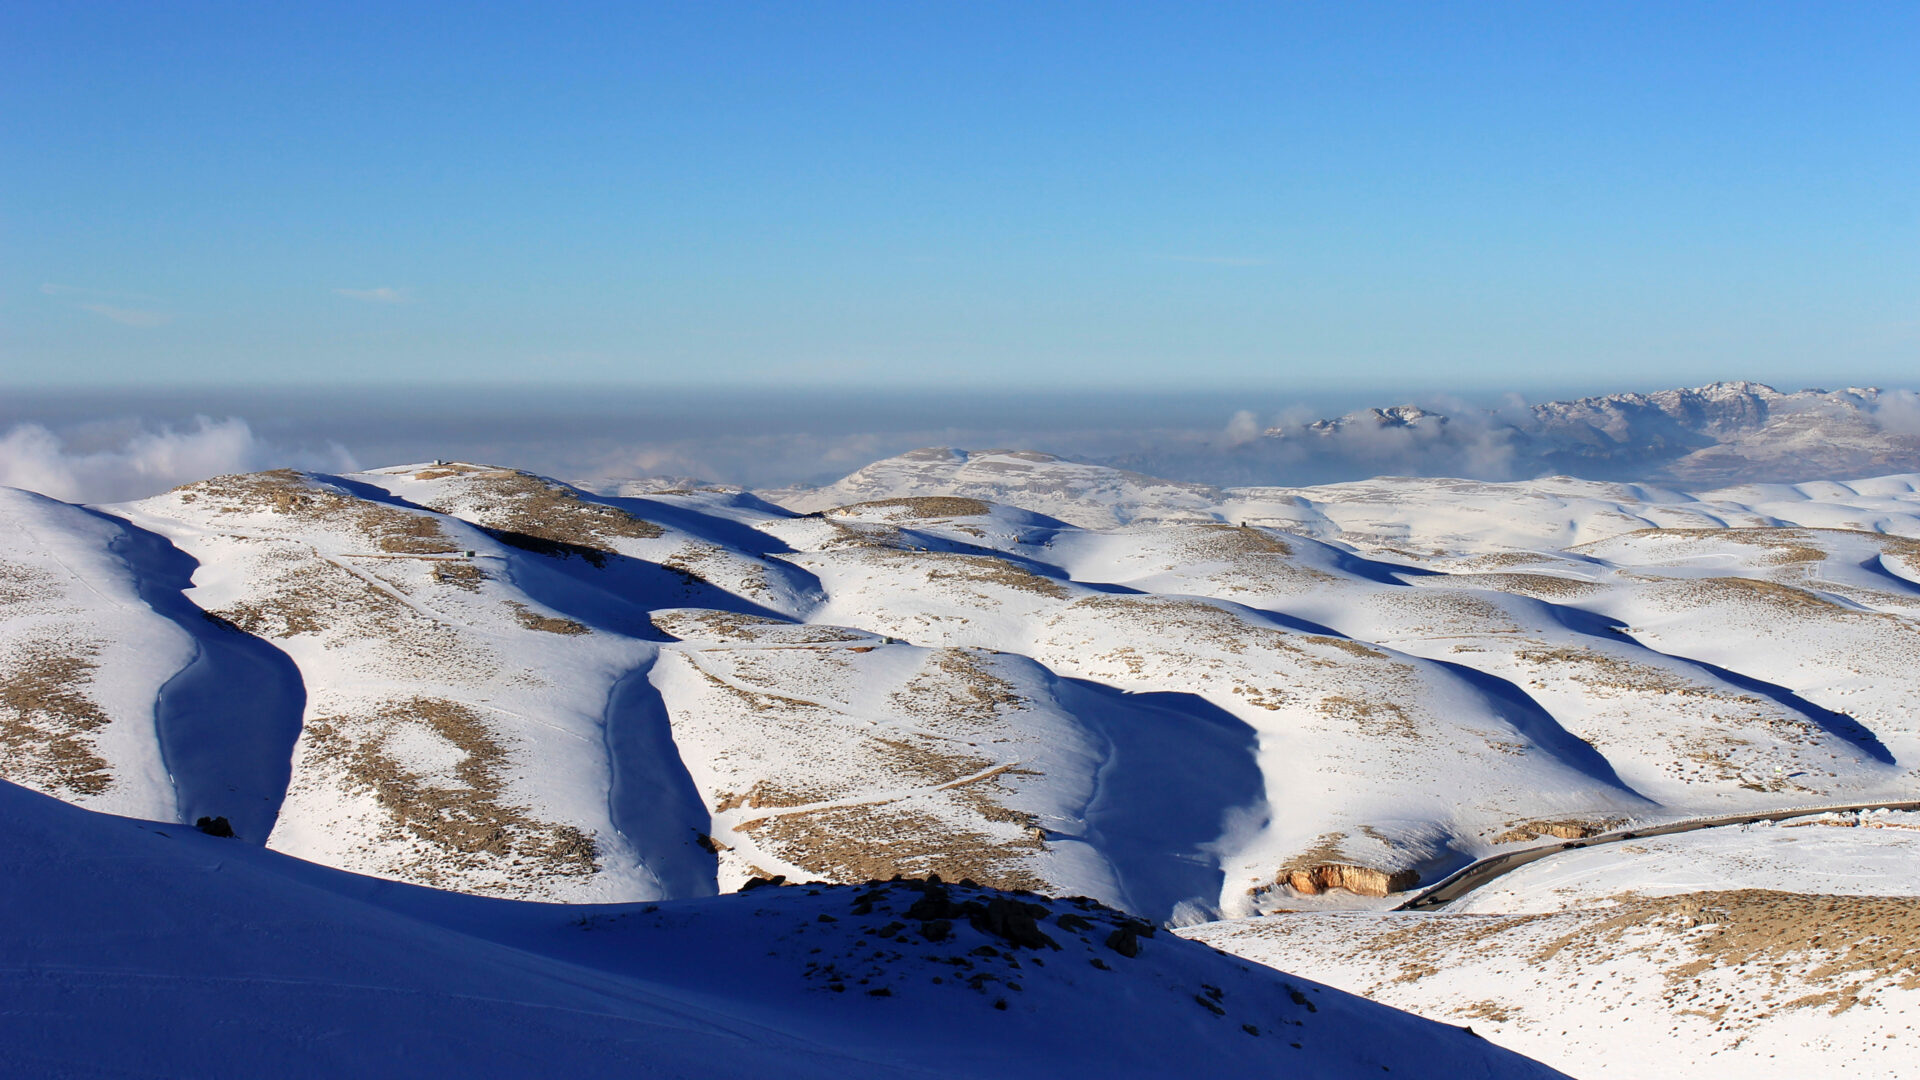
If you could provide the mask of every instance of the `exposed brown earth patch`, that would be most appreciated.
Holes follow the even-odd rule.
[[[369,715],[331,715],[308,722],[301,739],[309,766],[336,775],[349,790],[369,791],[386,815],[385,838],[412,842],[411,849],[386,870],[429,885],[449,884],[475,872],[503,875],[506,882],[458,882],[464,889],[520,895],[536,888],[541,877],[590,875],[597,870],[594,840],[577,827],[541,821],[523,808],[508,804],[502,773],[509,763],[505,748],[472,707],[444,699],[419,697],[390,703]],[[417,771],[402,761],[393,743],[425,733],[460,752],[451,770]]]
[[[900,511],[886,516],[893,519],[975,517],[988,515],[991,511],[990,505],[978,499],[950,496],[922,496],[872,500],[829,509],[823,514],[837,516],[859,516],[873,512]]]
[[[589,628],[578,622],[568,618],[544,615],[535,611],[518,601],[508,601],[507,604],[522,627],[531,630],[562,635],[576,636],[590,633]]]
[[[185,503],[204,498],[217,504],[217,513],[228,514],[269,512],[328,527],[352,529],[371,542],[378,551],[395,554],[448,554],[458,550],[443,534],[440,521],[433,515],[365,500],[313,480],[310,476],[288,469],[258,473],[222,476],[172,489]]]
[[[100,795],[110,789],[113,780],[109,766],[94,747],[94,735],[110,721],[102,709],[86,692],[96,670],[97,645],[42,636],[16,645],[0,664],[0,776],[55,797]]]
[[[1417,739],[1421,736],[1418,726],[1405,708],[1396,702],[1378,698],[1363,698],[1345,694],[1334,694],[1323,697],[1316,707],[1322,714],[1334,719],[1352,724],[1364,735],[1375,738],[1384,737]]]
[[[664,535],[664,530],[617,507],[588,500],[571,487],[512,469],[469,469],[458,474],[452,490],[427,502],[431,508],[475,521],[503,543],[541,554],[565,558],[577,556],[596,566],[603,566],[607,558],[618,553],[614,542],[624,538],[653,539]]]
[[[487,574],[482,568],[470,562],[447,560],[435,560],[430,564],[429,575],[435,583],[449,585],[470,592],[478,592],[482,583],[487,579]]]
[[[891,878],[894,874],[922,877],[933,872],[948,880],[971,879],[996,888],[1045,891],[1047,884],[1024,866],[1022,857],[1039,848],[1039,841],[1017,835],[1009,837],[955,827],[924,810],[900,803],[841,807],[761,819],[739,827],[763,849],[781,859],[827,880],[848,883]]]
[[[6,561],[0,561],[0,607],[22,607],[46,601],[52,597],[57,586],[56,578],[49,572],[34,566]]]
[[[1038,575],[1007,560],[989,556],[937,553],[926,553],[922,557],[930,561],[927,577],[928,581],[955,581],[969,584],[1005,587],[1053,599],[1065,599],[1070,592],[1061,582]]]
[[[1457,573],[1449,576],[1447,583],[1469,588],[1481,588],[1550,600],[1577,598],[1588,596],[1606,587],[1595,582],[1555,575],[1528,573]]]

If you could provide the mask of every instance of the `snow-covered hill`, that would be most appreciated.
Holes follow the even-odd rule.
[[[0,777],[82,805],[162,822],[226,817],[240,841],[357,874],[489,897],[594,904],[700,900],[766,877],[845,885],[902,874],[1091,899],[1155,924],[1187,925],[1304,910],[1383,909],[1472,860],[1549,839],[1734,812],[1916,798],[1920,760],[1920,474],[1698,492],[1557,478],[1507,484],[1397,478],[1314,488],[1212,489],[1023,452],[938,451],[880,462],[805,494],[662,486],[604,495],[507,468],[443,462],[340,475],[274,472],[214,478],[134,503],[89,509],[10,491],[0,506]]]

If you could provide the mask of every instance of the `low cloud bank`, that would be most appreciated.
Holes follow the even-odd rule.
[[[222,473],[286,466],[328,471],[446,458],[500,464],[587,484],[667,475],[762,489],[829,483],[873,461],[925,446],[1033,450],[1175,479],[1225,485],[1302,486],[1396,474],[1510,481],[1558,473],[1588,478],[1714,486],[1735,480],[1845,478],[1920,470],[1920,394],[1910,390],[1783,395],[1752,384],[1722,384],[1715,388],[1532,404],[1517,395],[1474,402],[1427,396],[1420,405],[1356,409],[1352,398],[1275,407],[1250,393],[1187,399],[1141,395],[782,395],[730,392],[549,395],[476,390],[438,399],[425,411],[414,396],[393,393],[279,394],[239,398],[13,400],[1,402],[0,482],[75,501],[119,501]]]
[[[0,435],[0,486],[23,488],[69,502],[103,503],[142,498],[180,484],[223,474],[287,466],[335,471],[357,468],[352,456],[336,445],[320,451],[287,450],[258,438],[244,419],[199,417],[186,427],[117,424],[92,426],[85,439],[58,433],[38,423],[19,423]],[[106,445],[85,446],[74,443],[98,443],[105,437]]]

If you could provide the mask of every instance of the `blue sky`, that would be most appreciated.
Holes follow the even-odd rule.
[[[744,386],[1325,388],[1614,390],[1746,377],[1798,385],[1912,382],[1920,327],[1920,4],[478,4],[10,3],[0,7],[0,379],[13,386],[408,382]]]

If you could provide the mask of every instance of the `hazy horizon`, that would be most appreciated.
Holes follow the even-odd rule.
[[[1523,394],[1392,393],[1364,388],[1314,394],[1250,388],[1236,393],[877,391],[856,393],[797,388],[740,390],[334,386],[296,390],[79,390],[15,393],[0,402],[0,482],[91,503],[136,498],[206,475],[284,466],[337,472],[444,458],[503,464],[578,482],[668,476],[760,489],[827,483],[873,461],[925,446],[1028,449],[1185,480],[1224,484],[1311,485],[1387,472],[1521,480],[1547,469],[1506,447],[1488,420],[1521,404],[1675,387],[1588,387]],[[1486,440],[1441,457],[1432,444],[1356,447],[1349,442],[1263,453],[1255,436],[1265,428],[1400,404],[1418,404],[1453,414],[1454,425]]]

